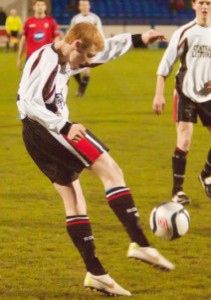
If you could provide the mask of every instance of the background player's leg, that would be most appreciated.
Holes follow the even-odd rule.
[[[207,196],[211,198],[211,148],[208,153],[206,163],[205,161],[204,167],[199,177],[200,182],[201,180],[202,185],[204,188],[207,195]],[[209,126],[207,128],[211,133],[211,127]]]
[[[87,69],[84,73],[81,79],[80,78],[80,82],[78,90],[76,94],[76,96],[81,97],[83,97],[86,90],[88,86],[90,79],[90,75],[91,69]]]
[[[191,201],[183,191],[183,185],[185,177],[186,161],[186,157],[188,153],[191,143],[193,131],[193,123],[187,122],[180,122],[178,123],[177,124],[177,145],[175,149],[174,153],[172,157],[172,165],[173,181],[172,196],[173,196],[172,200],[176,202],[178,202],[182,204],[187,204]]]

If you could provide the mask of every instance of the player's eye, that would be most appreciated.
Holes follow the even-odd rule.
[[[87,56],[87,58],[92,58],[97,55],[96,54],[96,53],[88,53]]]

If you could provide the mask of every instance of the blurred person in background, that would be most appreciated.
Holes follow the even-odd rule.
[[[5,27],[6,29],[8,39],[7,44],[7,48],[6,46],[7,51],[9,50],[10,46],[13,46],[14,50],[17,51],[19,42],[20,34],[22,31],[22,22],[20,16],[17,15],[17,10],[13,8],[13,9],[10,10],[10,14],[9,15],[6,19]]]
[[[96,26],[100,32],[104,39],[104,34],[102,26],[102,22],[100,18],[95,14],[90,11],[91,10],[91,6],[90,1],[86,0],[80,0],[78,4],[78,8],[80,12],[80,13],[73,17],[71,21],[70,26],[71,28],[75,25],[82,22],[87,22],[92,24]],[[76,96],[79,97],[83,97],[86,90],[88,86],[90,79],[90,74],[91,70],[92,69],[88,68],[83,72],[82,78],[79,73],[74,76],[79,85],[77,93],[76,91]]]
[[[5,26],[5,24],[7,16],[2,7],[0,5],[0,26]]]
[[[26,50],[26,60],[30,57],[32,53],[40,48],[45,45],[53,42],[54,41],[59,40],[60,34],[58,26],[55,20],[51,17],[46,15],[47,5],[45,0],[34,0],[33,3],[34,16],[28,18],[24,24],[22,36],[19,44],[19,48],[17,62],[17,66],[19,70],[22,70],[22,57]]]

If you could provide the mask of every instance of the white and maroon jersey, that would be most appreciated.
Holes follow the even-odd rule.
[[[90,13],[87,15],[82,15],[81,13],[76,15],[72,18],[70,25],[71,28],[75,25],[82,22],[87,22],[92,24],[96,26],[100,32],[103,37],[104,37],[104,33],[103,31],[101,19],[95,14],[94,13]]]
[[[169,45],[164,54],[158,69],[157,74],[167,77],[171,73],[173,66],[177,60],[180,59],[180,65],[176,75],[176,89],[195,102],[200,103],[211,100],[211,27],[204,27],[197,24],[197,20],[194,20],[176,30],[171,39]]]
[[[126,33],[105,40],[105,45],[104,50],[100,52],[93,58],[92,63],[75,70],[71,69],[69,63],[62,66],[58,63],[59,56],[54,50],[53,44],[49,44],[34,52],[27,61],[23,73],[19,87],[17,104],[22,119],[27,117],[38,122],[46,128],[59,134],[61,130],[68,123],[69,113],[66,103],[67,89],[67,85],[68,81],[71,76],[81,72],[87,67],[95,67],[120,56],[130,50],[132,46],[137,47],[143,46],[143,42],[141,40],[141,35],[133,35]]]
[[[24,26],[22,35],[23,34],[26,38],[27,59],[34,51],[35,51],[45,45],[53,42],[54,38],[55,38],[61,35],[60,34],[58,26],[56,22],[53,18],[49,16],[45,16],[44,18],[37,18],[33,16],[29,18],[25,22]]]

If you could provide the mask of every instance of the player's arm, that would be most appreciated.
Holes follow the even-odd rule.
[[[138,34],[132,35],[129,33],[120,34],[113,37],[105,40],[105,45],[104,50],[98,53],[93,60],[94,63],[104,63],[112,59],[118,58],[119,57],[127,52],[133,48],[142,48],[147,46],[145,45],[152,43],[157,40],[164,39],[164,35],[157,32],[153,30],[150,30],[142,34]]]
[[[158,68],[157,75],[157,80],[155,94],[153,101],[152,107],[156,115],[161,115],[165,107],[166,103],[164,96],[165,82],[166,79],[170,74],[173,68],[173,67],[177,60],[179,55],[178,50],[178,46],[180,34],[180,30],[174,33],[168,46],[162,58]]]
[[[22,68],[22,57],[25,51],[26,43],[26,36],[24,35],[22,35],[21,39],[20,39],[18,52],[17,63],[17,67],[21,72]]]
[[[164,97],[165,79],[167,79],[163,76],[159,75],[157,77],[157,81],[155,95],[153,102],[153,108],[154,112],[158,115],[162,114],[163,111],[165,107],[166,102]]]

